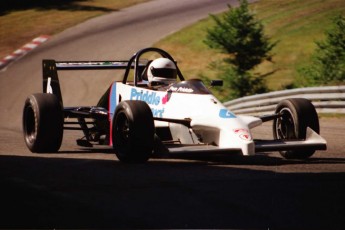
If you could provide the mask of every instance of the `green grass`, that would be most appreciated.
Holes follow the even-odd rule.
[[[268,86],[273,90],[277,90],[294,81],[297,77],[296,67],[308,63],[309,58],[315,47],[314,41],[323,39],[325,30],[332,24],[330,18],[340,13],[345,14],[345,1],[341,0],[261,0],[250,7],[264,23],[266,34],[271,37],[272,41],[280,41],[273,51],[274,55],[273,59],[274,63],[264,62],[253,71],[263,74],[275,70],[276,72],[268,77]],[[87,0],[83,1],[77,0],[38,0],[21,3],[22,0],[12,0],[13,4],[7,2],[0,3],[0,59],[32,39],[42,34],[53,35],[90,18],[102,15],[135,4],[149,0]],[[180,67],[186,78],[204,77],[211,78],[217,78],[217,67],[224,56],[206,46],[203,42],[206,36],[207,28],[213,27],[214,23],[211,19],[207,18],[193,25],[187,27],[175,33],[156,43],[155,46],[165,49],[173,55],[179,63]]]
[[[102,15],[119,10],[119,9],[143,2],[150,1],[148,0],[63,0],[33,0],[35,1],[11,0],[7,1],[3,0],[0,3],[0,59],[17,49],[34,38],[42,34],[53,35],[88,19]]]
[[[275,1],[271,0],[262,0],[256,3],[250,5],[251,8],[256,15],[258,19],[262,20],[265,27],[265,33],[270,37],[272,41],[279,41],[273,51],[273,63],[265,62],[258,66],[253,72],[264,74],[272,71],[276,71],[267,78],[267,85],[272,90],[278,90],[295,81],[298,75],[296,69],[299,66],[308,63],[311,54],[315,48],[315,41],[324,39],[324,32],[332,23],[330,19],[337,14],[341,14],[345,15],[345,1],[341,0],[279,0]],[[213,20],[208,18],[181,30],[156,43],[155,46],[166,49],[175,56],[183,73],[185,73],[185,77],[190,78],[197,76],[212,78],[217,77],[217,70],[211,69],[209,63],[218,63],[223,56],[207,47],[203,42],[207,33],[207,29],[214,25]]]

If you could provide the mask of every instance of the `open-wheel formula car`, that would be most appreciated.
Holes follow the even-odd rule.
[[[201,152],[205,151],[216,152],[220,151],[226,154],[237,153],[247,156],[254,155],[258,152],[279,151],[283,157],[301,159],[311,157],[316,150],[326,150],[326,142],[319,134],[320,130],[318,116],[312,103],[306,99],[300,98],[285,99],[278,104],[274,113],[263,116],[236,115],[225,107],[209,90],[200,79],[185,80],[172,56],[165,51],[157,48],[146,48],[139,51],[126,61],[73,61],[65,61],[43,60],[43,93],[32,94],[26,99],[23,112],[23,127],[24,137],[27,147],[33,152],[57,152],[61,146],[64,130],[79,130],[83,131],[83,137],[77,140],[78,145],[91,148],[95,145],[108,145],[113,148],[116,155],[120,161],[129,163],[146,162],[155,151],[182,152]],[[58,77],[58,70],[97,70],[99,69],[125,69],[123,79],[112,83],[97,105],[91,106],[64,107]],[[257,140],[253,139],[251,130],[264,122],[273,120],[273,140]],[[142,56],[148,52],[156,53],[160,57],[158,61],[142,61]],[[212,81],[211,86],[222,85],[222,81]],[[133,74],[133,80],[129,80]]]

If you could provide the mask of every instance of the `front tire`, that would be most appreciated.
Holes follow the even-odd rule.
[[[63,135],[63,123],[64,121],[62,108],[60,103],[58,99],[55,95],[51,94],[40,93],[31,95],[26,99],[23,111],[23,127],[24,139],[27,146],[31,152],[39,153],[48,152],[57,152],[61,146]]]
[[[142,163],[148,160],[153,151],[154,143],[154,124],[152,112],[146,102],[140,101],[122,101],[116,108],[114,117],[112,130],[113,134],[112,136],[113,146],[116,152],[116,155],[121,162],[130,163]]]
[[[273,133],[274,139],[291,140],[302,139],[306,139],[306,131],[308,126],[317,133],[320,133],[319,121],[317,113],[314,106],[309,100],[302,98],[293,98],[291,99],[287,99],[282,101],[277,105],[275,113],[278,114],[282,114],[282,117],[275,119],[273,123]],[[311,157],[315,152],[315,150],[290,150],[288,151],[280,151],[280,153],[284,158],[289,159],[305,159]]]

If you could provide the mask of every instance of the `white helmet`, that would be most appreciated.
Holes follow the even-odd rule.
[[[168,85],[172,83],[175,83],[177,78],[177,71],[176,66],[174,62],[167,58],[158,58],[151,62],[151,64],[149,65],[147,74],[150,85],[154,87],[155,86]]]

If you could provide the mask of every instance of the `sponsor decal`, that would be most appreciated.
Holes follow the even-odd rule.
[[[153,116],[156,117],[161,117],[159,118],[163,117],[164,111],[164,107],[163,109],[159,109],[151,108]]]
[[[193,93],[194,91],[193,89],[185,87],[177,87],[171,86],[169,89],[169,91],[177,92],[188,93]]]
[[[51,94],[53,94],[53,90],[51,84],[51,77],[48,77],[47,82],[47,84],[46,93]]]
[[[162,99],[162,104],[166,104],[167,103],[169,99],[168,94],[166,94]]]
[[[160,98],[157,94],[156,92],[145,91],[145,92],[142,90],[138,91],[137,89],[133,88],[132,87],[131,92],[130,100],[138,100],[145,101],[147,104],[152,105],[159,105],[160,103]]]
[[[247,141],[251,140],[251,136],[248,134],[242,134],[238,136],[240,137],[240,138],[244,140],[249,140]]]
[[[219,117],[224,118],[236,118],[236,117],[233,113],[226,109],[221,109],[219,112]]]
[[[241,128],[237,129],[235,129],[233,130],[235,134],[236,134],[242,139],[248,141],[252,140],[252,138],[249,132],[249,130]]]
[[[131,91],[130,100],[136,100],[145,101],[148,105],[153,106],[157,106],[161,104],[161,101],[163,105],[164,104],[166,103],[168,99],[168,95],[167,95],[161,99],[161,97],[156,94],[158,93],[150,91],[138,90],[134,88],[132,88]],[[164,108],[155,108],[151,107],[152,112],[154,117],[163,117],[164,112]]]
[[[162,96],[162,104],[164,105],[168,102],[169,102],[170,99],[172,95],[172,92],[171,91],[167,91],[166,96],[165,94],[163,98]]]

